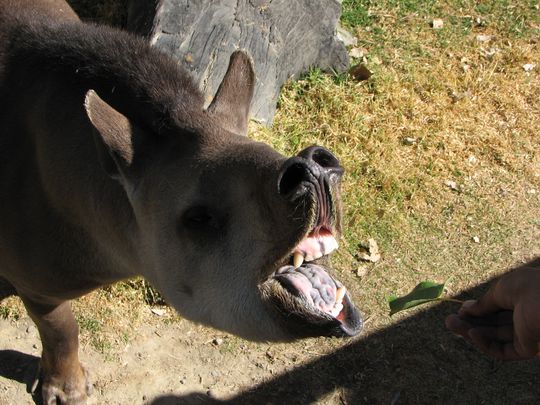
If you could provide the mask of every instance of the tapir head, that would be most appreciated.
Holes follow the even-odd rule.
[[[127,113],[102,100],[94,91],[88,92],[85,105],[87,114],[96,131],[96,143],[103,168],[121,183],[127,194],[136,223],[134,235],[142,274],[152,282],[176,310],[187,318],[254,340],[289,340],[301,337],[326,335],[349,336],[357,334],[362,329],[362,321],[344,286],[328,272],[328,257],[338,246],[341,230],[340,181],[344,170],[335,156],[325,148],[313,146],[288,159],[264,144],[246,138],[249,107],[252,97],[255,79],[250,59],[241,51],[232,55],[228,70],[213,101],[206,110],[200,102],[167,111],[168,118],[158,124],[147,120],[144,113]]]

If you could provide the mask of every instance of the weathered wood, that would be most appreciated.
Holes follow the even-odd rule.
[[[251,107],[252,118],[268,125],[272,122],[281,86],[291,77],[297,77],[313,66],[326,70],[343,71],[348,68],[348,57],[345,47],[336,37],[336,29],[341,11],[339,0],[160,0],[156,3],[146,0],[131,0],[128,23],[130,29],[148,36],[152,44],[172,55],[192,72],[203,92],[209,97],[208,102],[215,93],[222,77],[225,73],[230,55],[235,49],[246,49],[253,59],[257,75],[255,94]]]

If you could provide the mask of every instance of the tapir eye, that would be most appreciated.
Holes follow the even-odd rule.
[[[214,218],[207,207],[203,206],[196,206],[190,208],[186,210],[183,216],[182,221],[183,225],[189,228],[200,228],[209,225],[213,222]]]
[[[189,232],[190,237],[201,237],[213,239],[222,236],[225,231],[227,215],[217,210],[201,205],[197,205],[189,208],[182,214],[179,224],[179,231],[185,230],[185,231]]]

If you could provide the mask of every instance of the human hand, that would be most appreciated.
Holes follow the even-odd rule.
[[[447,317],[445,322],[448,329],[464,338],[482,351],[496,358],[504,360],[522,360],[536,357],[540,355],[540,258],[503,276],[492,285],[486,294],[477,301],[473,300],[464,303],[457,314],[453,314]]]

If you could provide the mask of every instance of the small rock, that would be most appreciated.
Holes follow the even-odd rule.
[[[38,345],[36,344],[34,344],[32,345],[33,349],[38,349]]]
[[[473,165],[477,163],[478,161],[478,160],[474,155],[470,155],[468,158],[468,163]]]
[[[381,257],[378,246],[377,242],[373,239],[368,239],[368,245],[362,245],[361,250],[358,254],[358,259],[364,261],[368,261],[374,263],[379,261]]]
[[[353,58],[359,59],[363,57],[367,54],[367,50],[364,48],[360,48],[354,47],[349,50],[349,56]]]
[[[450,93],[450,97],[454,103],[464,99],[474,100],[475,98],[472,93],[468,90],[464,92],[457,92],[453,91]]]
[[[479,34],[476,36],[476,40],[479,42],[488,42],[492,40],[493,38],[493,36],[484,34]]]
[[[484,26],[486,24],[485,19],[484,21],[481,17],[477,17],[475,20],[476,27],[477,26]]]
[[[150,311],[154,314],[158,316],[162,316],[166,314],[166,310],[161,308],[151,308]]]
[[[368,267],[364,265],[359,265],[356,272],[356,275],[361,278],[365,276],[366,275],[368,271]]]
[[[275,356],[276,357],[274,352],[270,349],[269,348],[266,352],[266,357],[270,360],[275,360]]]
[[[488,59],[492,59],[495,55],[499,53],[501,51],[497,48],[496,47],[486,50],[482,51],[482,55]]]
[[[445,180],[444,183],[445,185],[454,191],[459,191],[459,187],[455,181],[449,180]]]
[[[470,63],[471,63],[468,58],[464,57],[463,56],[460,60],[462,70],[465,72],[466,72],[471,69]]]
[[[217,378],[221,376],[221,373],[217,370],[215,370],[211,372],[211,376],[215,378]]]
[[[372,57],[374,58],[371,58],[372,63],[376,65],[381,65],[382,63],[381,59],[376,56]]]
[[[211,389],[209,389],[206,393],[208,397],[213,398],[217,398],[216,393]]]
[[[475,236],[472,238],[475,243],[479,243],[480,241],[479,237],[477,236]]]
[[[442,19],[438,18],[434,19],[433,19],[431,23],[431,27],[434,29],[442,29],[444,25],[444,21]]]
[[[536,64],[532,63],[528,63],[523,65],[523,68],[525,72],[531,72],[536,66]]]
[[[363,81],[368,79],[372,76],[372,72],[363,64],[361,63],[354,66],[349,70],[349,74],[356,80],[359,81]]]
[[[403,138],[403,144],[408,146],[415,145],[417,142],[416,138],[412,137],[407,137]]]
[[[352,35],[351,33],[341,26],[338,26],[336,35],[338,40],[342,42],[345,46],[356,46],[357,44],[357,38]]]
[[[218,337],[212,340],[212,344],[216,345],[214,346],[219,346],[223,343],[223,339]]]
[[[530,189],[526,192],[531,195],[535,195],[537,192],[537,190],[535,189]]]

